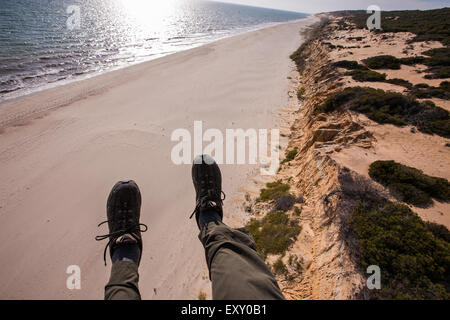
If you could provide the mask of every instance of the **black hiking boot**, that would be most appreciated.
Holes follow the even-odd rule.
[[[208,155],[200,155],[195,158],[192,168],[192,178],[196,193],[196,206],[190,218],[195,214],[196,221],[200,230],[208,221],[218,220],[222,221],[223,215],[222,205],[226,195],[222,192],[221,183],[222,182],[220,169],[214,159]]]
[[[147,231],[147,226],[139,222],[140,217],[141,197],[140,191],[137,185],[134,181],[120,181],[115,184],[110,193],[107,202],[107,220],[99,224],[98,226],[108,222],[109,233],[104,235],[98,236],[95,239],[99,241],[110,238],[104,250],[104,260],[106,266],[106,253],[108,246],[110,249],[110,255],[113,263],[118,260],[131,260],[139,265],[142,253],[142,245],[141,232]],[[141,225],[143,228],[141,231]]]

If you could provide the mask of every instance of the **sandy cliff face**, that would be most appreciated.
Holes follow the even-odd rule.
[[[336,82],[336,74],[327,68],[328,51],[318,40],[310,44],[310,54],[304,71],[300,76],[300,87],[305,89],[296,121],[292,124],[289,149],[297,147],[299,151],[295,159],[284,165],[279,174],[284,181],[290,179],[291,190],[298,194],[302,194],[305,200],[302,206],[299,224],[303,229],[288,254],[295,254],[303,264],[303,270],[300,276],[291,281],[279,279],[284,293],[290,299],[352,299],[360,290],[365,280],[355,265],[354,257],[344,230],[348,212],[344,208],[338,195],[340,166],[329,156],[346,146],[356,144],[364,148],[369,148],[373,139],[370,133],[355,121],[350,113],[335,115],[315,115],[314,111],[316,106],[324,101],[324,99],[339,87]]]

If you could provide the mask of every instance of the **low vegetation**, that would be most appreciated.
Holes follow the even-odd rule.
[[[298,153],[298,148],[296,147],[294,148],[287,153],[285,159],[281,162],[282,164],[285,163],[292,161]]]
[[[274,273],[278,275],[286,275],[288,272],[286,265],[283,262],[281,257],[276,260],[276,261],[272,266]]]
[[[284,184],[281,180],[277,180],[277,181],[266,184],[266,188],[261,189],[259,199],[258,197],[257,202],[265,202],[273,200],[274,208],[275,211],[286,211],[291,210],[295,203],[300,203],[304,201],[301,196],[297,198],[295,197],[289,192],[290,188],[290,184]]]
[[[306,41],[292,54],[291,54],[290,58],[296,63],[297,69],[300,73],[302,73],[305,67],[306,63],[306,58],[308,54],[308,52],[311,52],[311,49],[309,48],[310,42]]]
[[[278,181],[268,183],[266,184],[266,188],[261,189],[259,199],[258,197],[257,201],[266,201],[275,200],[283,196],[286,196],[291,194],[289,192],[290,186],[289,184],[285,184],[280,180],[276,180]]]
[[[351,41],[352,40],[361,41],[365,38],[363,37],[360,36],[356,37],[348,37],[347,39]]]
[[[400,58],[398,59],[401,64],[408,65],[413,65],[421,63],[424,63],[426,60],[426,58],[422,56],[414,56],[412,57]]]
[[[202,291],[201,290],[198,294],[198,300],[206,300],[206,293]]]
[[[448,229],[444,226],[433,223],[426,223],[415,213],[405,205],[387,200],[383,190],[369,179],[351,172],[349,169],[343,168],[339,175],[340,189],[340,200],[351,211],[347,223],[349,230],[342,231],[349,237],[355,236],[356,244],[355,256],[362,273],[366,274],[367,267],[371,265],[379,266],[381,271],[381,290],[370,290],[365,286],[357,297],[364,299],[450,299],[450,246]]]
[[[450,243],[450,231],[443,225],[438,224],[433,222],[425,222],[425,224],[428,230],[433,233],[434,236],[442,240]]]
[[[346,72],[345,75],[352,76],[353,79],[360,82],[368,81],[371,82],[382,82],[386,80],[386,74],[382,74],[375,71],[369,70],[364,70],[356,69],[358,70],[354,70]]]
[[[430,101],[420,102],[411,97],[406,96],[402,94],[393,92],[386,92],[380,89],[364,87],[349,87],[339,92],[330,97],[321,105],[317,107],[317,112],[323,112],[328,113],[340,109],[345,108],[365,114],[372,120],[381,123],[390,123],[398,126],[409,125],[416,126],[421,132],[431,134],[437,134],[446,137],[450,137],[450,116],[448,111],[436,106]]]
[[[252,235],[255,241],[257,250],[264,259],[266,258],[268,254],[277,254],[284,255],[288,248],[293,243],[300,232],[301,228],[296,220],[291,220],[286,212],[279,211],[269,213],[261,220],[252,218],[246,226],[246,228]]]
[[[336,67],[343,68],[351,70],[367,70],[369,69],[365,66],[360,64],[356,61],[346,60],[342,60],[335,62],[333,65]]]
[[[307,40],[303,42],[301,46],[293,53],[292,53],[290,57],[295,63],[300,74],[302,73],[305,67],[306,63],[306,59],[310,56],[311,50],[311,43],[319,37],[325,27],[329,22],[329,18],[324,18],[312,28],[308,30],[305,36]]]
[[[382,22],[382,28],[381,32],[410,32],[416,35],[410,42],[429,41],[439,41],[445,46],[442,48],[432,49],[422,53],[428,57],[416,57],[400,59],[399,63],[404,64],[412,64],[421,63],[428,66],[426,78],[430,79],[437,78],[441,79],[450,77],[450,34],[448,31],[450,28],[448,18],[450,14],[450,8],[421,11],[417,10],[405,11],[395,11],[381,12]],[[345,18],[339,24],[341,28],[349,28],[351,23],[360,29],[367,28],[367,20],[368,14],[364,11],[342,11],[337,13]],[[399,65],[393,62],[392,67],[393,65],[396,69]]]
[[[401,65],[401,64],[399,60],[393,56],[389,55],[379,55],[381,56],[376,56],[367,58],[363,60],[363,61],[368,68],[373,69],[400,69]]]
[[[293,195],[289,194],[285,195],[283,195],[275,199],[274,204],[274,210],[279,210],[286,211],[291,209],[297,201],[297,200]]]
[[[418,206],[428,206],[432,204],[432,198],[442,201],[450,201],[450,183],[445,179],[437,177],[428,176],[418,169],[403,165],[394,161],[375,161],[370,165],[369,172],[370,177],[376,181],[388,187],[393,195],[401,201]]]
[[[374,69],[400,69],[401,64],[412,65],[419,63],[427,65],[429,68],[425,71],[430,74],[425,75],[425,78],[429,79],[442,78],[446,78],[450,77],[450,68],[449,66],[450,58],[445,55],[450,53],[450,51],[445,48],[436,48],[423,52],[424,55],[428,55],[428,57],[419,56],[403,58],[399,58],[389,55],[383,55],[371,57],[363,60],[367,67]]]
[[[411,89],[413,85],[408,81],[403,79],[395,78],[391,79],[387,79],[383,81],[387,83],[388,83],[405,87],[409,89]]]
[[[450,279],[450,242],[435,234],[438,230],[434,227],[430,227],[426,224],[411,210],[407,206],[384,200],[378,203],[369,203],[358,202],[351,219],[351,227],[356,233],[360,243],[360,256],[359,263],[363,271],[369,266],[374,264],[380,267],[382,274],[382,284],[380,290],[367,290],[371,298],[382,299],[450,299],[450,289],[448,279]]]
[[[425,78],[430,79],[437,79],[450,78],[450,42],[448,38],[447,42],[446,47],[442,48],[437,48],[429,50],[422,53],[429,56],[423,63],[429,67],[426,71],[430,73],[426,75],[425,74]]]
[[[384,82],[405,87],[405,88],[409,89],[409,93],[416,97],[421,99],[430,98],[450,99],[450,82],[444,81],[440,83],[439,87],[434,87],[424,83],[413,85],[407,80],[396,78],[390,79],[386,79],[386,74],[377,72],[357,63],[357,61],[341,60],[333,64],[334,66],[350,70],[343,75],[351,76],[355,81],[362,82]],[[416,61],[417,59],[404,58]],[[397,59],[400,61],[403,59]]]
[[[297,97],[299,100],[303,98],[304,95],[306,90],[305,89],[304,87],[300,87],[299,89],[298,87],[297,93]]]
[[[439,87],[434,87],[427,84],[418,84],[412,87],[411,87],[410,91],[415,97],[420,98],[435,98],[446,99],[446,100],[450,99],[450,82],[446,81],[442,81],[444,82],[441,82]]]
[[[391,55],[380,55],[378,56],[374,56],[363,60],[367,67],[374,69],[400,69],[402,64],[407,65],[413,65],[421,63],[425,64],[429,63],[431,58],[429,58],[422,56],[417,56],[402,58],[397,58]]]
[[[365,66],[358,63],[357,61],[342,60],[334,63],[333,65],[337,67],[344,68],[350,70],[345,73],[345,75],[352,76],[353,80],[361,82],[368,81],[384,82],[405,87],[409,89],[412,88],[412,84],[408,81],[403,79],[396,78],[392,79],[386,79],[386,74],[382,74],[378,72],[371,70]]]

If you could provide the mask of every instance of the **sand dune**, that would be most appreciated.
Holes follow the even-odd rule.
[[[207,128],[270,128],[275,125],[276,111],[287,102],[288,75],[292,67],[289,55],[301,44],[300,30],[317,19],[313,17],[299,22],[282,24],[223,40],[201,47],[4,103],[0,107],[0,166],[2,174],[0,185],[0,283],[0,298],[63,299],[103,299],[103,287],[109,276],[110,264],[104,268],[102,256],[105,243],[94,242],[95,235],[107,233],[106,227],[97,230],[96,224],[105,219],[106,198],[113,184],[120,179],[135,179],[143,193],[142,222],[148,224],[149,230],[144,236],[144,253],[140,269],[140,288],[144,299],[184,299],[195,298],[200,289],[210,292],[202,247],[198,240],[195,222],[187,219],[194,206],[194,193],[190,176],[190,165],[175,166],[170,160],[170,151],[174,144],[169,137],[175,128],[191,128],[195,120],[202,120]],[[223,166],[224,190],[232,200],[256,166]],[[70,265],[81,266],[81,290],[67,290],[66,285],[66,268]],[[225,222],[232,207],[225,202]]]

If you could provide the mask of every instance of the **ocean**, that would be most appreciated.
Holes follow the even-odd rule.
[[[169,54],[198,46],[226,37],[278,23],[305,18],[307,14],[216,2],[189,0],[0,0],[0,101],[5,100],[126,66],[153,59]]]

